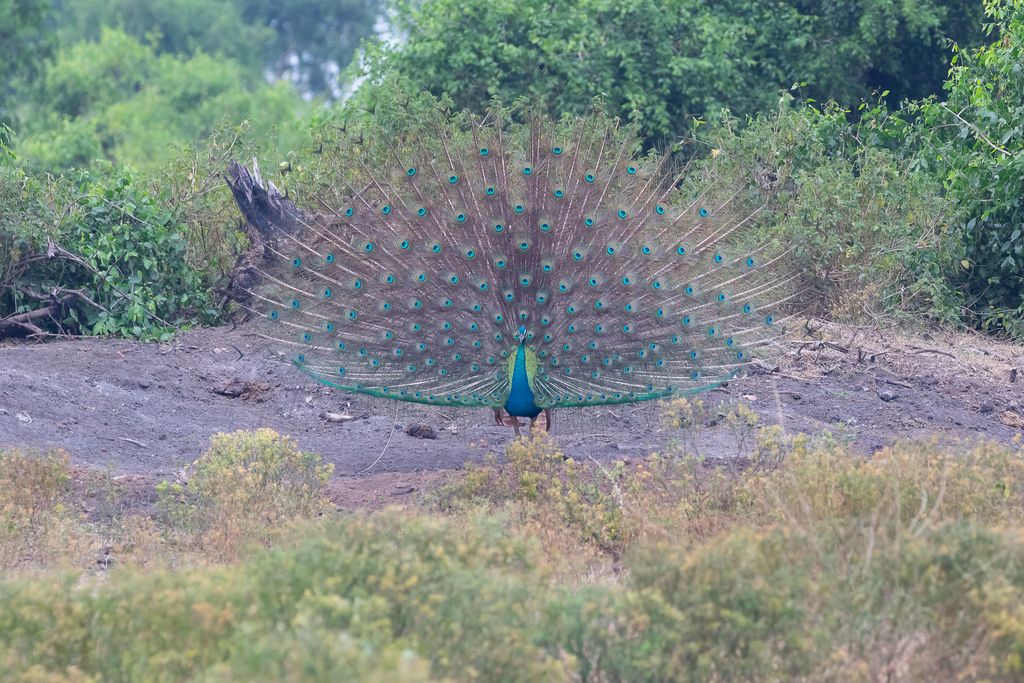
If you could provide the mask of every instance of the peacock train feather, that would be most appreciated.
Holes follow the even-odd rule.
[[[375,119],[344,133],[336,152],[342,168],[304,203],[315,211],[269,225],[268,259],[258,266],[258,282],[247,289],[249,308],[258,315],[257,329],[297,367],[324,385],[380,397],[431,404],[501,408],[533,418],[540,409],[634,402],[699,392],[728,381],[777,336],[777,322],[794,294],[784,248],[756,239],[758,222],[766,206],[763,194],[709,160],[699,167],[674,168],[669,156],[635,154],[640,145],[630,129],[598,113],[554,122],[538,115],[528,124],[511,123],[507,111],[494,106],[483,120],[436,111],[400,120]]]

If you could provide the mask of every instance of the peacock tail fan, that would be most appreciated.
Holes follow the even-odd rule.
[[[519,327],[525,328],[529,381],[538,407],[566,407],[633,402],[704,391],[735,377],[758,351],[772,345],[794,292],[795,277],[788,268],[784,246],[751,242],[767,204],[764,193],[736,174],[720,172],[713,158],[677,169],[666,155],[642,154],[635,131],[599,113],[556,121],[533,115],[526,124],[511,122],[508,110],[494,105],[483,119],[436,110],[403,120],[372,118],[341,133],[334,187],[307,198],[306,206],[317,214],[300,228],[276,230],[259,274],[263,284],[248,290],[250,309],[259,314],[258,331],[300,369],[325,385],[379,397],[432,404],[501,407],[509,395]]]

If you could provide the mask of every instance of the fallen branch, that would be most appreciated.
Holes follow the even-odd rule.
[[[823,348],[829,348],[844,353],[849,353],[849,348],[837,343],[829,341],[816,340],[816,341],[807,342],[803,341],[792,341],[791,344],[799,344],[800,346],[797,352],[798,357],[805,348],[813,350],[819,351]]]
[[[946,356],[956,360],[957,358],[954,354],[944,351],[936,349],[919,349],[908,352],[908,355],[917,355],[925,353],[931,353]]]
[[[0,336],[2,336],[4,331],[12,327],[17,327],[27,331],[32,334],[43,334],[44,330],[35,325],[32,321],[43,318],[52,317],[58,312],[58,308],[57,304],[52,304],[48,307],[11,315],[4,318],[0,319]]]

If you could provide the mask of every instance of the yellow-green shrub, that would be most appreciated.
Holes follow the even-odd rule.
[[[662,542],[642,545],[627,555],[628,578],[618,591],[586,589],[565,599],[574,617],[551,634],[579,661],[588,660],[591,680],[782,681],[956,680],[962,674],[966,680],[1020,681],[1024,634],[1024,542],[1020,534],[994,531],[968,521],[948,522],[919,535],[905,530],[859,536],[849,534],[843,552],[836,552],[830,527],[809,528],[740,526],[705,544]]]
[[[213,436],[209,450],[189,466],[187,482],[159,484],[160,507],[167,522],[177,531],[198,539],[215,556],[230,557],[244,542],[266,539],[269,533],[293,520],[315,516],[328,509],[324,491],[334,466],[320,464],[320,456],[299,451],[294,441],[269,429],[248,432],[243,431]]]
[[[507,445],[504,462],[499,465],[493,458],[481,466],[467,465],[465,475],[451,483],[442,491],[432,497],[435,505],[450,509],[468,501],[483,501],[500,505],[513,504],[531,518],[543,518],[544,524],[569,529],[575,538],[616,553],[632,532],[624,526],[623,499],[619,484],[626,472],[620,462],[610,468],[593,468],[565,456],[554,440],[541,432],[526,439],[518,439]]]
[[[68,454],[63,451],[52,451],[46,454],[35,454],[13,449],[0,451],[0,571],[58,564],[67,564],[82,567],[94,543],[88,530],[69,507],[68,494],[71,480]]]
[[[36,668],[56,674],[70,666],[103,680],[428,680],[565,680],[567,658],[544,647],[540,627],[548,590],[539,544],[493,519],[458,521],[387,511],[368,516],[353,516],[327,524],[306,523],[280,548],[255,554],[241,564],[184,572],[121,572],[100,586],[74,586],[74,579],[56,577],[34,582],[0,582],[0,667],[19,672]]]
[[[750,514],[770,522],[810,523],[833,520],[850,521],[874,520],[915,528],[945,520],[970,519],[980,522],[1000,525],[1024,523],[1024,450],[986,442],[973,445],[942,446],[936,442],[903,442],[881,450],[869,458],[859,457],[847,449],[798,436],[793,442],[785,467],[765,471],[749,470],[739,485]]]
[[[1018,446],[903,443],[865,459],[834,438],[792,437],[771,429],[759,433],[752,457],[721,468],[675,451],[634,464],[575,463],[544,437],[512,443],[505,462],[476,468],[433,499],[444,515],[427,514],[414,507],[295,523],[320,509],[316,496],[292,498],[287,516],[274,517],[267,508],[294,467],[321,482],[318,463],[272,432],[219,437],[185,486],[162,488],[173,536],[198,544],[169,544],[166,553],[209,555],[219,532],[274,545],[243,556],[232,564],[181,571],[136,569],[122,561],[101,581],[72,574],[0,582],[0,669],[14,680],[378,680],[616,680],[728,681],[1022,680],[1024,673],[1024,454]],[[125,523],[134,546],[149,544],[161,524]],[[264,521],[289,533],[253,532]],[[736,429],[751,426],[738,411]]]

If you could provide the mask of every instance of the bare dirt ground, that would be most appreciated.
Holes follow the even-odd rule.
[[[65,448],[81,471],[105,471],[122,481],[149,482],[171,477],[203,452],[213,434],[267,426],[294,437],[302,449],[314,451],[336,466],[332,494],[344,506],[373,507],[422,487],[443,472],[501,453],[512,436],[512,428],[495,426],[490,410],[435,408],[370,399],[317,386],[286,365],[274,361],[256,339],[240,328],[223,327],[185,332],[168,344],[148,344],[117,340],[85,339],[40,343],[11,342],[0,348],[0,447]],[[921,338],[814,323],[792,335],[777,372],[759,374],[705,395],[706,402],[729,405],[745,400],[762,415],[762,424],[782,423],[788,433],[841,429],[865,455],[900,438],[987,439],[1009,441],[1024,428],[1024,347],[998,343],[982,336],[945,334]],[[679,436],[661,428],[658,403],[556,411],[553,432],[565,453],[578,458],[617,459],[641,457]],[[703,430],[702,454],[721,457],[735,454],[735,443],[728,427],[712,424]],[[407,435],[406,427],[415,423],[433,428],[435,440]],[[356,418],[341,422],[325,420],[326,413]]]

